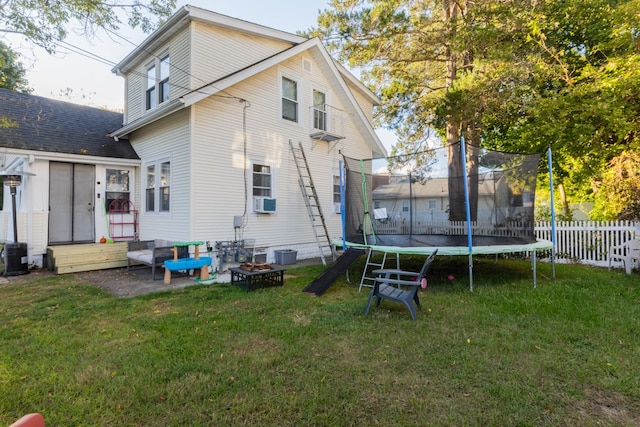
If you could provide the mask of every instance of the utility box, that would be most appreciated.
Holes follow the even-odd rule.
[[[284,265],[295,264],[297,256],[297,251],[289,249],[283,250],[275,250],[275,258],[276,264]]]
[[[5,267],[4,276],[10,276],[28,274],[28,262],[27,243],[6,243],[4,250],[4,261]]]

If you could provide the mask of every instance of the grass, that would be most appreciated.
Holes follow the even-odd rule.
[[[629,426],[640,424],[640,287],[639,275],[573,265],[557,265],[555,279],[551,281],[551,265],[538,265],[538,288],[533,288],[529,262],[474,259],[474,293],[469,292],[466,259],[440,257],[431,270],[428,290],[421,292],[422,308],[415,323],[404,307],[384,301],[366,317],[362,316],[368,293],[342,278],[320,298],[300,291],[323,270],[323,266],[289,269],[283,288],[270,288],[248,293],[229,285],[207,285],[127,299],[116,298],[70,274],[18,284],[0,285],[0,424],[7,425],[27,412],[43,412],[48,425],[143,426],[279,425],[352,426],[360,425]],[[351,269],[352,282],[359,278],[360,264]],[[453,271],[457,279],[450,283],[445,277]]]

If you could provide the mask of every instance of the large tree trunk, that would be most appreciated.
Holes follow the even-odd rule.
[[[460,122],[450,115],[448,115],[446,123],[446,131],[448,163],[449,221],[462,221],[466,220],[464,192],[464,180],[462,166],[462,158],[459,143]],[[456,21],[460,12],[457,1],[445,0],[443,3],[443,17],[449,28],[450,37],[454,37],[456,30]],[[455,54],[448,45],[446,48],[446,61],[447,73],[445,85],[449,89],[455,80],[457,75],[457,58]]]

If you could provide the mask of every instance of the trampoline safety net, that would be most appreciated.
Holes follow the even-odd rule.
[[[460,143],[407,156],[368,160],[344,158],[344,195],[345,240],[356,244],[406,247],[468,246],[467,197],[473,246],[510,245],[534,243],[534,210],[535,190],[540,154],[518,154],[492,151],[467,144],[463,152]],[[465,169],[468,184],[465,197]]]

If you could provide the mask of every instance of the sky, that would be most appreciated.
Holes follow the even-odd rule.
[[[23,56],[22,62],[27,70],[27,79],[35,95],[58,99],[97,107],[104,106],[114,109],[121,109],[123,105],[124,91],[124,79],[112,73],[112,68],[148,36],[141,31],[133,30],[123,26],[119,34],[134,44],[110,37],[105,32],[99,32],[92,40],[80,35],[71,33],[66,41],[70,44],[105,59],[107,63],[92,59],[64,48],[52,56],[41,49],[33,46],[18,36],[9,36],[10,45]],[[266,26],[294,33],[300,30],[306,30],[316,25],[318,10],[328,8],[328,0],[277,0],[273,1],[253,0],[178,0],[178,8],[188,4]],[[69,96],[61,96],[61,91],[66,91],[68,87],[72,91]]]

